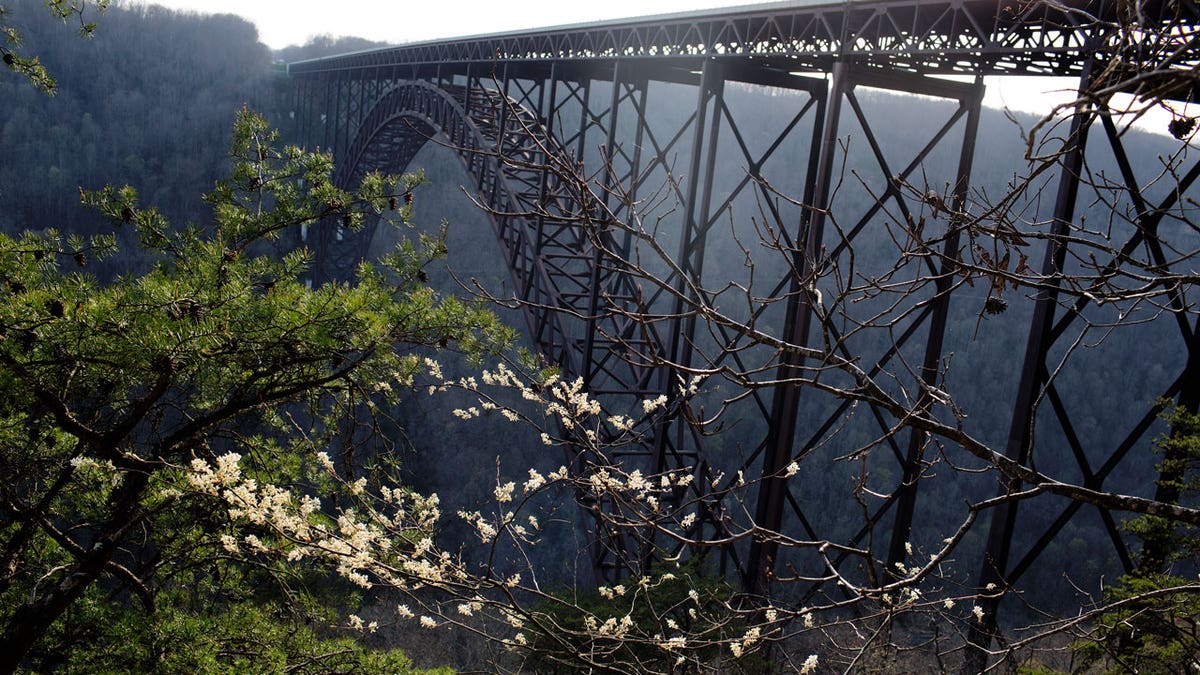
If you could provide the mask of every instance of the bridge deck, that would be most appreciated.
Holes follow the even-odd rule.
[[[711,57],[753,57],[787,71],[827,71],[832,60],[846,60],[920,73],[1078,75],[1091,38],[1117,12],[1117,2],[1026,2],[1022,0],[870,0],[851,2],[785,2],[709,11],[673,14],[416,43],[294,63],[288,67],[295,74],[373,67],[415,66],[458,63],[531,62],[657,59],[691,62]],[[1179,11],[1185,15],[1184,25],[1196,25],[1197,3],[1146,2],[1140,7],[1145,15],[1172,22]],[[1178,66],[1194,68],[1199,64],[1189,63]]]

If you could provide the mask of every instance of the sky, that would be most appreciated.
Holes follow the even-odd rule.
[[[762,3],[732,0],[495,0],[486,2],[474,0],[155,0],[145,3],[208,13],[229,13],[241,15],[256,24],[262,42],[272,48],[304,43],[311,36],[324,34],[354,36],[392,43],[408,42],[649,15]]]
[[[255,24],[262,42],[274,49],[303,43],[315,35],[354,36],[390,43],[402,43],[561,25],[727,7],[767,4],[761,0],[326,0],[157,0],[139,4],[157,4],[180,10],[241,15]],[[1047,112],[1054,104],[1072,99],[1073,80],[1007,77],[988,78],[985,105],[1041,114]],[[1161,134],[1168,118],[1154,118],[1145,125]]]

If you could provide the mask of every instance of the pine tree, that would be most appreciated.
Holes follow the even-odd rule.
[[[192,594],[208,587],[213,598],[232,597],[262,582],[230,565],[220,538],[228,518],[180,486],[188,465],[235,453],[276,481],[305,482],[319,452],[341,453],[343,472],[360,471],[351,437],[334,440],[360,403],[383,397],[393,404],[421,362],[409,351],[416,346],[451,344],[470,352],[505,344],[510,334],[482,307],[441,298],[419,281],[422,266],[444,248],[436,239],[407,240],[379,268],[363,263],[355,279],[311,288],[305,277],[312,254],[301,247],[281,257],[271,255],[272,242],[324,221],[356,227],[387,210],[392,195],[407,193],[420,177],[367,176],[357,194],[342,191],[331,182],[331,158],[292,147],[277,149],[264,118],[243,110],[235,124],[232,175],[209,195],[214,221],[210,226],[174,229],[153,209],[141,207],[132,188],[109,188],[84,194],[84,201],[109,217],[113,228],[132,228],[153,265],[147,273],[103,283],[89,275],[89,262],[114,252],[112,233],[65,239],[53,231],[0,239],[0,472],[6,477],[0,491],[0,671],[11,672],[37,654],[61,653],[92,639],[63,629],[68,612],[99,618],[114,607],[151,617],[161,603],[184,608],[206,604],[172,597],[182,585]],[[236,573],[246,582],[229,592],[228,579]],[[281,584],[295,583],[258,570]],[[399,228],[409,212],[396,211]]]

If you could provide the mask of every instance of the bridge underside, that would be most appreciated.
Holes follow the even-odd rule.
[[[546,360],[583,381],[609,412],[649,421],[655,433],[606,457],[572,457],[581,472],[593,461],[693,477],[666,505],[697,514],[674,538],[610,526],[629,516],[615,500],[596,524],[593,567],[606,578],[646,566],[649,553],[706,555],[749,591],[769,593],[787,578],[811,578],[796,602],[831,593],[831,565],[852,582],[911,563],[955,533],[958,523],[930,523],[920,515],[934,504],[996,496],[996,474],[954,471],[979,468],[979,460],[942,438],[898,422],[895,410],[872,402],[828,364],[843,357],[892,396],[990,443],[1019,464],[1053,463],[1062,475],[1094,490],[1118,489],[1150,495],[1155,468],[1146,448],[1167,399],[1195,412],[1200,399],[1200,324],[1182,288],[1163,293],[1156,309],[1132,308],[1164,317],[1141,357],[1162,366],[1143,386],[1117,391],[1131,355],[1114,355],[1102,343],[1111,315],[1061,280],[1080,269],[1096,241],[1071,241],[1107,193],[1114,218],[1100,229],[1118,255],[1094,264],[1109,272],[1131,264],[1184,273],[1190,263],[1166,223],[1188,221],[1200,163],[1178,156],[1170,186],[1145,169],[1115,119],[1081,107],[1061,132],[1052,165],[1023,203],[1004,206],[1014,222],[1035,223],[1042,240],[1022,243],[962,222],[1008,184],[989,175],[994,144],[979,136],[984,74],[1016,72],[1075,76],[1087,92],[1108,72],[1095,23],[1044,8],[1013,18],[1000,3],[922,3],[796,8],[681,26],[671,48],[653,46],[671,22],[583,30],[569,46],[555,32],[414,46],[314,62],[293,70],[305,137],[334,150],[346,185],[370,170],[401,171],[430,137],[457,150],[474,181],[468,190],[489,209],[534,341]],[[974,535],[957,550],[976,578],[961,580],[964,588],[1019,588],[1043,555],[1085,527],[1111,542],[1101,573],[1129,572],[1137,556],[1118,515],[1074,501],[1032,496],[992,507],[986,537]],[[365,254],[364,239],[330,226],[316,234],[322,274],[340,278]],[[878,91],[924,96],[922,124],[902,127],[894,110],[908,99],[880,97]],[[809,53],[780,37],[788,11],[793,25],[810,20],[839,38],[808,32]],[[1120,403],[1092,407],[1064,387],[1103,381]],[[1003,295],[1009,274],[1043,279],[1035,288]],[[697,423],[719,410],[730,423],[721,433]],[[1090,168],[1102,161],[1115,167],[1100,190]],[[671,404],[646,414],[641,402],[663,394]],[[989,334],[1019,332],[1025,344],[1002,344]],[[717,23],[725,26],[726,50],[715,54]],[[972,82],[934,77],[946,72],[975,74]],[[941,396],[957,396],[975,408],[946,406]],[[809,346],[826,360],[781,345]],[[837,542],[833,550],[791,542]],[[704,47],[688,54],[683,35]],[[994,275],[964,273],[991,265]],[[1019,486],[1002,480],[1000,495]],[[1093,356],[1065,358],[1087,347]]]

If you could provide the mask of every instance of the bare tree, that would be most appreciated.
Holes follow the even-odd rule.
[[[861,664],[866,648],[888,643],[896,616],[917,611],[937,614],[939,640],[934,652],[967,650],[963,669],[980,670],[1059,632],[1093,637],[1100,618],[1141,602],[1137,595],[1105,594],[1081,579],[1077,609],[1050,608],[1015,583],[1063,524],[1083,507],[1099,516],[1099,533],[1114,540],[1118,563],[1131,578],[1179,569],[1178,537],[1143,536],[1136,523],[1151,517],[1168,529],[1195,527],[1200,515],[1186,497],[1190,465],[1184,452],[1171,443],[1155,488],[1131,487],[1114,474],[1140,441],[1143,476],[1152,461],[1145,452],[1157,417],[1174,410],[1167,435],[1182,438],[1200,400],[1195,292],[1197,258],[1194,137],[1197,42],[1190,8],[1129,6],[1100,30],[1076,100],[1053,109],[1022,133],[1025,165],[998,195],[909,173],[875,186],[853,166],[842,165],[826,191],[807,201],[780,193],[762,177],[758,212],[751,220],[731,214],[721,256],[738,260],[741,272],[706,274],[668,243],[680,238],[668,198],[638,196],[636,179],[614,185],[612,166],[591,172],[531,128],[546,170],[575,205],[574,211],[547,207],[532,216],[573,225],[598,279],[621,278],[600,289],[600,310],[590,315],[534,303],[534,311],[567,313],[633,366],[669,373],[658,418],[610,397],[617,411],[652,426],[639,442],[650,447],[679,432],[693,437],[694,463],[673,467],[692,474],[687,486],[647,505],[580,487],[597,522],[594,530],[635,575],[685,550],[702,557],[716,550],[766,569],[766,580],[745,588],[746,608],[823,598],[834,623],[851,620],[868,639],[848,640],[847,665]],[[1183,338],[1160,358],[1172,374],[1145,405],[1144,414],[1108,428],[1127,437],[1114,448],[1087,447],[1065,411],[1072,399],[1096,394],[1068,390],[1130,331],[1174,331]],[[955,354],[922,354],[904,341],[926,316],[941,313],[941,322],[973,318],[972,344],[1010,313],[1029,323],[1026,353],[1009,356],[1021,372],[1007,439],[990,434],[973,420],[1011,402],[973,398]],[[789,459],[750,476],[749,463],[712,451],[707,439],[734,436],[748,401],[786,389],[814,393],[850,421],[823,427]],[[851,538],[817,532],[805,522],[785,528],[762,519],[763,494],[809,471],[829,472],[820,455],[834,456],[835,474],[858,473],[844,491],[861,519]],[[946,496],[947,480],[973,484],[951,521],[939,523],[914,554],[909,523],[886,523],[878,514],[921,489]],[[642,465],[565,429],[581,480],[601,472],[665,469]],[[1178,144],[1139,167],[1126,140],[1136,136],[1135,123],[1160,109],[1171,113],[1167,130]],[[1061,514],[1015,566],[1009,559],[1020,505]],[[1036,456],[1052,423],[1074,461]],[[669,349],[663,337],[687,321],[699,326],[685,350]],[[803,212],[801,233],[790,236],[779,221],[780,203]],[[838,197],[856,189],[873,201],[861,221]],[[1005,597],[1024,607],[1023,627],[996,614]],[[1145,597],[1184,597],[1193,584],[1180,582],[1176,591],[1156,586]],[[904,476],[878,478],[888,468],[878,455],[898,455]],[[916,593],[927,605],[910,598],[903,612],[895,608],[902,592]],[[859,235],[866,223],[878,229],[871,239]],[[958,318],[943,307],[954,296]]]

